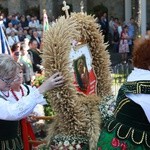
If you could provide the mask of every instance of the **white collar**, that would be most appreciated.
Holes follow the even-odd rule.
[[[128,77],[127,80],[129,82],[133,81],[146,80],[150,80],[150,71],[148,70],[141,69],[137,68],[134,68],[134,69]]]
[[[133,94],[129,93],[125,95],[128,97],[136,103],[140,105],[143,109],[150,123],[150,103],[149,98],[150,100],[150,94]],[[141,69],[135,68],[134,69],[130,75],[128,76],[127,81],[129,82],[136,81],[145,80],[149,80],[150,82],[150,71],[148,70]]]

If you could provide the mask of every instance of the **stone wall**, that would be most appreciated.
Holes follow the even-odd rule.
[[[88,9],[90,9],[97,5],[103,4],[104,6],[108,8],[108,17],[112,16],[120,18],[121,20],[124,19],[124,0],[98,0],[100,1],[96,0],[88,0]]]
[[[9,9],[9,13],[11,14],[16,12],[25,13],[23,12],[31,7],[38,6],[40,6],[40,12],[42,16],[42,13],[43,9],[46,9],[47,11],[48,16],[53,16],[57,17],[62,14],[61,9],[61,5],[62,7],[63,0],[0,0],[0,4],[4,7]],[[84,11],[85,10],[90,10],[95,6],[101,4],[101,3],[108,8],[108,17],[112,16],[117,17],[122,20],[124,20],[124,0],[83,0],[85,5]],[[67,0],[67,3],[72,5],[73,9],[73,11],[78,12],[80,11],[80,4],[81,0]],[[147,16],[149,16],[150,12],[150,0],[147,0]],[[147,22],[150,23],[150,17],[147,17]]]

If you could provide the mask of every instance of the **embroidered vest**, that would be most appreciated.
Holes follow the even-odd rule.
[[[23,145],[21,132],[21,128],[20,121],[12,121],[0,120],[0,150],[23,150]],[[28,86],[27,85],[23,85],[27,88],[27,95],[28,95],[30,91],[29,90]],[[7,100],[1,95],[0,94],[0,98],[4,98],[2,99]]]
[[[21,150],[23,149],[23,145],[21,136],[20,121],[10,121],[0,120],[0,150],[5,150],[9,149],[14,150],[18,149],[16,150]],[[0,94],[0,98],[4,98],[2,99],[7,100],[2,96]]]
[[[108,132],[112,132],[114,129],[116,132],[117,137],[123,140],[124,139],[128,139],[132,141],[134,143],[138,145],[142,144],[146,145],[147,148],[150,148],[150,124],[141,106],[134,102],[130,99],[126,97],[126,93],[131,93],[138,94],[142,93],[143,94],[150,94],[150,82],[148,81],[138,81],[134,82],[128,82],[126,83],[120,88],[117,99],[117,105],[115,111],[115,117],[111,118],[111,120],[107,123],[105,127],[106,127]]]

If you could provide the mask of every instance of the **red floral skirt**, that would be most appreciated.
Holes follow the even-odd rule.
[[[116,132],[115,130],[110,133],[104,129],[103,129],[100,135],[97,146],[97,150],[148,150],[145,146],[144,144],[137,145],[130,140],[131,139],[121,140],[117,137],[116,136]]]

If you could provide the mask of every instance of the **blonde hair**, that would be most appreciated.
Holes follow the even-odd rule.
[[[0,54],[0,77],[3,78],[7,79],[8,78],[14,78],[15,77],[18,66],[18,63],[14,61],[12,57],[10,55],[4,54]]]

